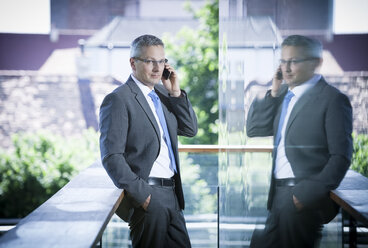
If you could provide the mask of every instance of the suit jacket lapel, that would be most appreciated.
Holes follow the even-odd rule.
[[[285,130],[287,132],[298,114],[299,114],[305,105],[306,104],[311,101],[315,101],[316,97],[317,99],[322,89],[325,85],[325,82],[323,78],[316,84],[316,85],[305,93],[297,102],[292,110]]]
[[[157,122],[147,101],[145,97],[142,92],[131,77],[130,77],[127,82],[127,83],[131,90],[134,95],[135,93],[135,97],[138,103],[142,108],[146,114],[146,115],[150,121],[153,126],[157,136],[160,142],[160,130]]]

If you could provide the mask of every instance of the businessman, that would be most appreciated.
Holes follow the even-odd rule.
[[[197,134],[197,119],[186,93],[180,87],[177,72],[167,62],[165,57],[164,44],[159,38],[151,35],[144,35],[137,38],[132,42],[130,54],[130,65],[133,72],[127,81],[105,97],[100,109],[100,147],[103,166],[117,187],[124,189],[125,195],[116,213],[123,219],[129,223],[133,247],[191,247],[182,211],[184,207],[184,202],[180,171],[177,136],[182,135],[191,137]]]
[[[322,63],[322,46],[317,40],[298,35],[293,35],[286,38],[281,45],[281,54],[280,65],[276,72],[272,82],[272,88],[266,94],[264,98],[254,100],[248,113],[247,124],[247,133],[248,137],[263,136],[274,136],[273,164],[271,182],[267,207],[269,212],[265,228],[260,232],[255,231],[252,238],[251,247],[279,247],[285,248],[318,247],[321,236],[323,225],[333,219],[337,213],[338,208],[329,197],[329,191],[338,187],[349,167],[352,154],[352,109],[349,99],[337,89],[328,84],[322,76],[317,73],[318,69]]]

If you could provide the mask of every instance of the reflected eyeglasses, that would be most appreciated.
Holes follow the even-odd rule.
[[[169,61],[166,59],[164,59],[156,61],[157,60],[144,59],[137,57],[132,58],[139,61],[141,61],[147,65],[153,66],[154,65],[158,65],[162,66]]]

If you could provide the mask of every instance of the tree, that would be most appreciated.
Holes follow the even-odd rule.
[[[358,172],[367,177],[368,177],[368,135],[366,134],[358,134],[354,133],[353,136],[354,145],[351,165],[351,169],[352,169]]]
[[[98,134],[92,129],[88,129],[80,136],[67,138],[51,134],[50,132],[44,131],[40,131],[36,133],[24,133],[12,135],[14,150],[0,151],[0,218],[23,218],[49,198],[65,185],[71,178],[79,173],[79,171],[90,165],[98,159]]]
[[[218,0],[208,1],[199,11],[194,12],[188,3],[187,7],[188,11],[192,12],[194,16],[199,22],[199,27],[195,30],[185,27],[180,30],[175,37],[171,37],[165,34],[164,38],[167,54],[175,62],[172,62],[179,72],[181,86],[188,94],[198,118],[198,133],[196,137],[189,139],[184,137],[180,137],[180,142],[184,144],[192,143],[197,144],[216,144],[218,141],[218,131],[217,127],[218,121],[218,46],[219,24],[219,13]]]

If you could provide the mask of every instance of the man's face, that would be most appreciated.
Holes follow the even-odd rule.
[[[164,63],[157,63],[157,61],[163,61],[165,58],[165,54],[163,46],[150,46],[148,47],[143,47],[140,57],[137,59],[131,58],[130,63],[133,71],[133,75],[141,82],[150,88],[153,89],[154,86],[160,82],[164,68]],[[141,60],[150,60],[156,62],[145,62]]]
[[[291,89],[296,86],[300,85],[310,79],[314,74],[317,68],[323,60],[317,58],[313,58],[305,52],[304,48],[295,46],[283,46],[281,53],[281,67],[283,79],[284,79]]]

